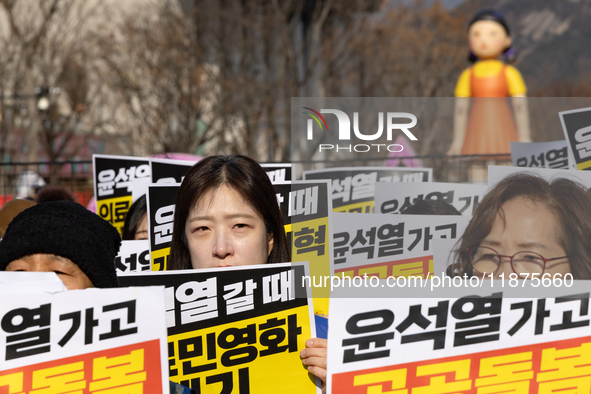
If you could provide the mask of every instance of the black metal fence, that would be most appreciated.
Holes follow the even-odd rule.
[[[23,198],[31,195],[41,183],[64,187],[73,193],[81,204],[86,205],[93,196],[92,161],[66,161],[64,162],[9,162],[0,164],[0,208],[5,202],[15,198]],[[336,162],[320,161],[296,162],[298,171],[340,166],[404,166],[408,167],[420,165],[424,167],[433,168],[433,180],[438,182],[485,183],[487,178],[487,169],[489,165],[511,165],[510,155],[496,155],[446,156],[423,156],[392,158],[355,159]]]

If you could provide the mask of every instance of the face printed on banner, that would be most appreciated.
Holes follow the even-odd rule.
[[[263,218],[242,197],[237,191],[227,185],[223,185],[218,188],[207,193],[193,208],[188,218],[185,228],[185,232],[188,242],[192,266],[194,268],[208,268],[260,264],[266,263],[267,259],[273,248],[273,235],[267,233]]]
[[[14,260],[7,265],[6,271],[46,272],[55,272],[62,281],[68,290],[83,289],[94,287],[92,283],[85,273],[74,263],[70,260],[64,257],[51,254],[36,253]]]
[[[472,24],[469,30],[469,34],[470,48],[474,55],[481,60],[495,59],[505,51],[511,44],[511,37],[508,36],[502,25],[497,22],[489,20],[481,20]]]
[[[545,268],[543,272],[551,275],[560,274],[564,275],[571,272],[566,252],[559,242],[558,236],[561,226],[556,216],[545,204],[521,197],[517,197],[506,202],[502,207],[505,221],[498,212],[491,231],[480,243],[480,247],[486,247],[489,254],[491,249],[503,256],[512,256],[519,252],[534,252],[527,254],[521,254],[513,258],[514,267],[518,270],[521,261],[535,260]],[[499,278],[502,273],[507,280],[510,274],[514,272],[509,257],[502,257],[495,278]],[[537,255],[547,259],[563,258],[545,262],[537,259]],[[521,266],[535,267],[536,265],[528,263]],[[529,273],[533,273],[534,269],[526,269]]]
[[[135,240],[147,240],[148,238],[148,221],[147,214],[145,214],[140,221],[136,229],[134,237]]]

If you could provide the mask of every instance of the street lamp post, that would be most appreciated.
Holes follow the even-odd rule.
[[[0,96],[0,107],[4,116],[2,118],[2,139],[0,142],[0,158],[4,161],[7,150],[6,146],[8,140],[8,136],[12,129],[14,122],[23,108],[29,108],[28,113],[28,117],[34,117],[35,111],[30,112],[30,105],[23,107],[16,104],[22,101],[27,101],[35,99],[34,106],[36,113],[42,117],[37,121],[30,119],[28,130],[24,146],[28,148],[27,162],[36,161],[38,141],[40,128],[39,121],[42,122],[51,105],[51,96],[60,94],[60,89],[56,87],[48,87],[44,86],[34,88],[34,94],[15,94],[7,96]],[[18,107],[19,111],[14,110]]]

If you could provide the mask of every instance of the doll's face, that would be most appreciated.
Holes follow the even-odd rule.
[[[470,49],[479,60],[486,60],[495,59],[503,53],[511,44],[511,39],[506,33],[502,25],[494,21],[486,20],[482,20],[476,22],[470,26],[469,33]]]

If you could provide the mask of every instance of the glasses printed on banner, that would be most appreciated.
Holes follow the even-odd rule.
[[[568,259],[568,256],[563,256],[547,259],[537,253],[529,251],[521,251],[511,256],[502,255],[490,247],[479,246],[468,250],[467,251],[474,275],[481,276],[494,275],[500,269],[503,257],[509,259],[510,265],[514,273],[524,278],[532,274],[542,276],[546,270],[562,264],[568,263],[568,260],[558,262],[553,264],[547,265],[548,262],[560,260]]]

